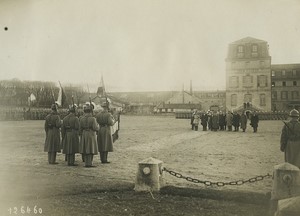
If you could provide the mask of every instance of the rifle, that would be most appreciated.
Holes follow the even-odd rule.
[[[87,85],[89,96],[89,100],[90,106],[92,110],[93,113],[93,111],[92,104],[90,91],[89,88],[88,83]]]
[[[290,131],[292,135],[295,135],[293,131],[294,130],[291,130],[287,123],[284,121],[282,121],[285,125],[287,127],[288,131]]]
[[[74,97],[72,94],[72,104],[75,109]]]

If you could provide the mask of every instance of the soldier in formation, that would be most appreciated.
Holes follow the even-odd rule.
[[[109,104],[107,100],[106,98],[104,102],[103,100],[101,104],[103,111],[97,114],[96,118],[98,125],[99,123],[99,128],[97,136],[98,148],[100,156],[100,159],[101,163],[110,163],[108,160],[108,152],[113,152],[113,139],[111,131],[111,126],[113,126],[115,122],[113,117],[111,113],[109,111]]]
[[[96,121],[95,117],[92,116],[92,109],[91,105],[86,104],[84,107],[84,115],[80,118],[79,127],[79,133],[81,137],[80,142],[79,148],[79,152],[84,155],[85,168],[86,167],[94,167],[92,161],[93,163],[93,156],[97,154],[98,154],[98,149],[97,142],[96,133],[99,129],[99,126]]]
[[[291,111],[289,115],[292,119],[288,122],[284,122],[284,126],[283,126],[281,134],[280,149],[284,154],[285,162],[287,162],[296,166],[300,169],[300,131],[299,112],[295,109],[291,110]]]
[[[80,152],[79,151],[79,120],[77,116],[76,117],[77,106],[74,104],[69,107],[69,111],[70,113],[63,119],[63,123],[61,129],[62,136],[63,152],[66,156],[68,166],[76,166],[75,161],[75,154]]]
[[[61,120],[58,114],[57,110],[57,106],[56,104],[52,104],[51,108],[52,112],[48,115],[47,114],[44,126],[44,127],[46,134],[46,138],[44,147],[44,151],[49,153],[48,154],[48,160],[49,164],[57,164],[56,162],[56,158],[57,152],[61,152],[61,143],[60,134]]]

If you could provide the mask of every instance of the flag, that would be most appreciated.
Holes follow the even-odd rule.
[[[100,84],[97,91],[97,95],[100,96],[100,97],[105,95],[105,88],[102,74],[101,77],[101,79]]]
[[[31,105],[35,100],[36,102],[36,98],[34,94],[32,92],[28,98],[28,105],[31,106]]]
[[[60,81],[59,83],[60,87],[57,100],[56,103],[57,103],[59,107],[63,107],[66,100],[66,96],[64,91],[62,87]]]

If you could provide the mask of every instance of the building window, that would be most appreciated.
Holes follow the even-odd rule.
[[[286,71],[284,69],[282,72],[282,76],[286,76]]]
[[[282,86],[286,86],[286,82],[284,80],[282,83]]]
[[[271,95],[272,99],[276,100],[277,98],[277,92],[275,91],[273,91]]]
[[[260,94],[260,106],[265,106],[266,104],[266,95],[264,94]]]
[[[281,99],[285,100],[288,99],[287,91],[282,91],[281,94]]]
[[[275,71],[272,71],[271,74],[272,77],[276,76],[275,75]]]
[[[297,86],[297,81],[293,81],[293,86]]]
[[[239,46],[238,47],[237,53],[238,51],[237,56],[239,57],[243,57],[244,55],[244,46],[241,45]]]
[[[257,86],[260,87],[266,87],[267,85],[267,76],[263,75],[259,75],[258,77],[258,81]]]
[[[230,76],[229,85],[231,88],[237,88],[239,86],[238,83],[238,77],[236,76],[232,76],[231,78]]]
[[[256,45],[252,45],[252,52],[257,53],[258,49],[258,46]]]
[[[260,61],[260,66],[263,67],[265,66],[265,62],[264,61]]]
[[[244,52],[244,48],[241,44],[239,47],[238,45],[238,53],[243,53]]]
[[[275,82],[273,81],[272,83],[272,87],[275,87]]]
[[[293,76],[296,76],[297,75],[297,71],[295,70],[293,70],[292,73]]]
[[[243,76],[243,86],[246,87],[252,87],[253,83],[253,77],[249,75],[245,76]]]
[[[231,95],[231,106],[237,106],[237,96],[238,95],[235,94]]]
[[[292,99],[299,99],[299,92],[297,91],[292,91]]]

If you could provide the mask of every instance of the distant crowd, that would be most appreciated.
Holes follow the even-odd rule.
[[[245,132],[247,127],[247,122],[250,121],[250,125],[253,129],[253,132],[256,133],[258,128],[259,118],[258,114],[254,110],[252,113],[248,112],[232,112],[228,111],[227,113],[220,111],[221,112],[215,111],[201,112],[197,110],[194,110],[191,117],[191,124],[192,130],[198,131],[199,124],[201,125],[203,131],[211,130],[212,131],[234,131],[236,132],[240,130]]]
[[[51,112],[51,108],[39,108],[33,107],[29,108],[13,107],[0,107],[0,121],[13,121],[34,120],[45,120],[46,116]],[[61,119],[62,119],[69,114],[69,109],[63,108],[59,108],[58,113]],[[77,114],[78,118],[84,114],[83,108],[78,108]],[[96,114],[100,111],[94,109],[94,114]],[[112,109],[111,112],[116,112],[116,111]]]

